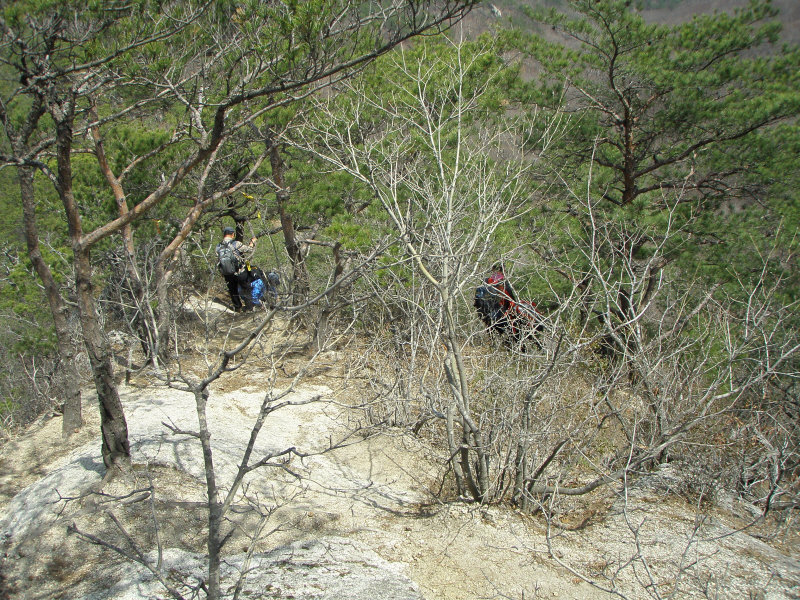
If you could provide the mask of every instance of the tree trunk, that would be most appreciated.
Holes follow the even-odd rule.
[[[62,433],[65,438],[78,430],[83,425],[80,386],[80,378],[76,367],[75,349],[72,343],[67,317],[68,309],[64,300],[48,266],[41,254],[35,213],[33,179],[35,173],[29,168],[19,168],[18,173],[23,210],[24,230],[29,256],[37,273],[43,284],[53,318],[61,366],[59,374],[64,395]]]
[[[220,596],[220,574],[221,552],[224,541],[221,534],[223,512],[222,505],[219,500],[219,490],[216,483],[216,475],[214,467],[210,433],[208,427],[206,412],[208,393],[206,389],[194,390],[199,427],[199,439],[201,443],[203,454],[207,490],[208,512],[208,532],[207,545],[209,564],[208,568],[207,595],[208,600],[218,600]]]
[[[133,239],[133,230],[130,223],[126,223],[119,231],[123,244],[125,259],[124,271],[129,285],[123,286],[123,294],[126,287],[130,296],[129,300],[135,312],[131,321],[133,330],[138,337],[144,353],[146,362],[151,362],[157,369],[158,363],[156,334],[153,330],[154,322],[149,309],[150,304],[146,287],[136,265],[135,245]],[[98,127],[91,127],[90,132],[95,145],[95,154],[100,168],[109,185],[114,196],[120,218],[125,217],[129,211],[122,182],[113,172],[107,160],[103,141]],[[94,121],[98,121],[96,107],[90,108],[90,115]]]
[[[447,406],[446,417],[446,426],[448,445],[450,456],[450,463],[453,470],[458,496],[462,496],[466,493],[465,477],[462,471],[460,460],[455,459],[459,452],[459,448],[455,442],[455,430],[453,413],[454,409],[453,403]]]
[[[467,487],[475,500],[482,503],[489,499],[489,459],[481,430],[472,418],[470,404],[469,389],[460,349],[457,342],[455,322],[453,312],[452,298],[447,290],[440,288],[444,313],[444,343],[447,354],[444,364],[445,372],[460,417],[462,432],[462,443],[460,451],[461,469]],[[473,469],[471,458],[471,450],[475,453],[475,468]]]
[[[195,204],[184,219],[178,232],[170,242],[160,253],[155,263],[153,283],[157,300],[154,317],[155,325],[155,340],[156,356],[163,362],[169,359],[173,339],[170,335],[170,308],[169,287],[170,281],[176,270],[182,246],[206,208],[213,202],[214,197],[212,196]]]
[[[281,157],[278,145],[273,143],[270,148],[270,157],[273,179],[277,188],[276,197],[280,220],[287,252],[292,265],[293,295],[293,303],[298,304],[304,301],[309,289],[309,279],[301,247],[297,242],[293,219],[287,211],[287,205],[290,198],[289,191],[285,188],[284,171],[284,163]]]
[[[525,483],[528,477],[528,455],[530,444],[530,428],[531,424],[530,407],[530,398],[527,394],[523,402],[523,407],[520,430],[518,434],[515,462],[514,487],[512,497],[512,503],[524,512],[528,510],[528,500],[525,490]]]
[[[73,250],[76,287],[83,337],[92,370],[100,408],[102,441],[102,453],[105,466],[109,468],[116,465],[124,468],[130,459],[130,453],[127,426],[122,405],[114,379],[111,353],[97,316],[91,276],[90,249],[84,245],[80,215],[72,190],[71,162],[72,134],[72,107],[68,102],[66,107],[52,106],[51,111],[56,122],[57,142],[56,154],[58,167],[58,191],[66,213]]]
[[[88,250],[75,250],[76,283],[84,341],[92,370],[100,408],[102,439],[102,453],[105,466],[109,468],[115,465],[121,466],[130,459],[130,453],[127,426],[122,405],[113,376],[113,366],[109,347],[95,310],[93,288],[91,281],[91,269]]]

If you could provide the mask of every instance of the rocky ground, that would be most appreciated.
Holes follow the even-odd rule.
[[[581,506],[569,520],[575,531],[548,531],[543,520],[505,507],[485,507],[437,500],[442,456],[433,445],[395,429],[368,436],[348,436],[355,418],[353,391],[343,395],[337,387],[344,362],[340,354],[323,355],[315,376],[293,391],[290,404],[270,415],[257,441],[255,457],[293,446],[305,455],[276,468],[254,471],[234,503],[222,577],[229,592],[243,570],[248,571],[242,597],[281,598],[356,598],[451,600],[498,598],[635,598],[686,597],[783,599],[800,597],[800,562],[794,550],[792,528],[784,528],[782,537],[763,524],[740,531],[753,518],[749,508],[725,497],[701,510],[672,493],[668,469],[629,486],[625,494],[608,493],[592,506]],[[205,539],[203,463],[199,445],[192,437],[171,433],[165,424],[188,430],[197,428],[194,397],[140,377],[121,387],[130,433],[134,472],[103,483],[98,421],[91,391],[85,392],[87,426],[64,444],[59,417],[45,418],[0,448],[0,529],[3,545],[1,598],[164,598],[168,595],[153,576],[108,547],[87,542],[89,536],[156,564],[161,543],[163,572],[187,599],[203,574]],[[209,412],[217,474],[223,487],[231,481],[261,403],[276,381],[275,370],[253,367],[212,386]],[[288,360],[278,366],[288,377],[296,367]]]

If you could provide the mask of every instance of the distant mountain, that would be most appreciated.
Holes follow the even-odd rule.
[[[492,2],[485,2],[472,12],[465,22],[465,29],[472,35],[477,35],[498,25],[506,26],[510,24],[516,27],[536,27],[525,14],[523,10],[524,6],[541,7],[556,7],[567,6],[569,0],[496,0]],[[750,0],[641,0],[642,14],[648,21],[666,24],[675,24],[688,19],[697,14],[719,12],[728,12],[748,5]],[[782,40],[795,44],[800,44],[800,0],[772,0],[772,5],[780,11],[778,19],[783,25]]]
[[[749,4],[749,0],[644,0],[642,13],[648,21],[670,24],[679,23],[695,14],[732,11],[738,8],[745,7]],[[772,0],[773,6],[780,11],[778,17],[783,26],[782,34],[784,41],[796,44],[800,42],[800,2],[796,0]]]

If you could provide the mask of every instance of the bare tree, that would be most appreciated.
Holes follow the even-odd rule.
[[[476,120],[482,98],[501,68],[498,64],[476,81],[475,72],[490,53],[486,47],[447,43],[401,52],[382,65],[382,73],[391,70],[388,89],[377,90],[369,83],[347,84],[347,108],[337,110],[337,98],[318,100],[316,112],[325,116],[319,121],[308,121],[298,135],[306,140],[304,147],[370,187],[401,241],[403,283],[410,291],[423,290],[420,309],[416,314],[430,330],[428,357],[441,362],[450,397],[444,411],[436,411],[446,420],[449,449],[458,492],[479,501],[487,500],[491,486],[487,433],[476,417],[470,379],[463,356],[465,339],[461,336],[463,313],[460,302],[478,279],[479,268],[488,261],[494,231],[517,216],[530,192],[523,183],[530,164],[518,150],[524,135],[524,124],[507,120],[495,128]],[[442,356],[434,349],[441,345],[445,348]]]

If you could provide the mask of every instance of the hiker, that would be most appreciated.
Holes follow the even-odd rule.
[[[280,283],[280,277],[278,273],[274,271],[270,271],[267,275],[266,282],[266,290],[268,303],[270,308],[274,308],[277,304],[278,300],[278,290]]]
[[[497,263],[492,267],[492,271],[490,275],[486,280],[486,284],[497,296],[500,304],[503,310],[507,310],[512,304],[517,302],[517,297],[513,288],[505,275],[504,270],[501,264]]]
[[[277,303],[278,292],[277,287],[280,282],[280,277],[276,272],[271,271],[265,276],[264,272],[258,267],[253,267],[248,271],[247,287],[242,287],[239,294],[244,294],[245,301],[245,305],[262,306],[262,302],[265,302],[269,308],[274,308]]]
[[[501,264],[495,264],[489,275],[475,291],[474,305],[486,327],[503,335],[509,326],[508,314],[514,303],[516,295],[506,278]]]
[[[498,263],[494,265],[491,272],[482,285],[475,290],[474,305],[488,330],[496,332],[503,336],[505,342],[525,353],[526,341],[531,340],[540,350],[542,346],[539,336],[545,331],[543,316],[537,308],[535,302],[518,300],[516,293],[505,275],[502,265]]]
[[[257,239],[254,236],[248,246],[235,239],[235,228],[227,226],[222,229],[223,238],[216,248],[219,261],[218,266],[225,280],[234,310],[238,312],[249,309],[251,305],[247,302],[243,303],[239,293],[239,286],[249,288],[247,262],[254,252]]]
[[[245,303],[257,307],[261,306],[261,299],[263,298],[266,287],[265,277],[262,270],[257,267],[253,267],[248,272],[248,283],[245,289]]]

